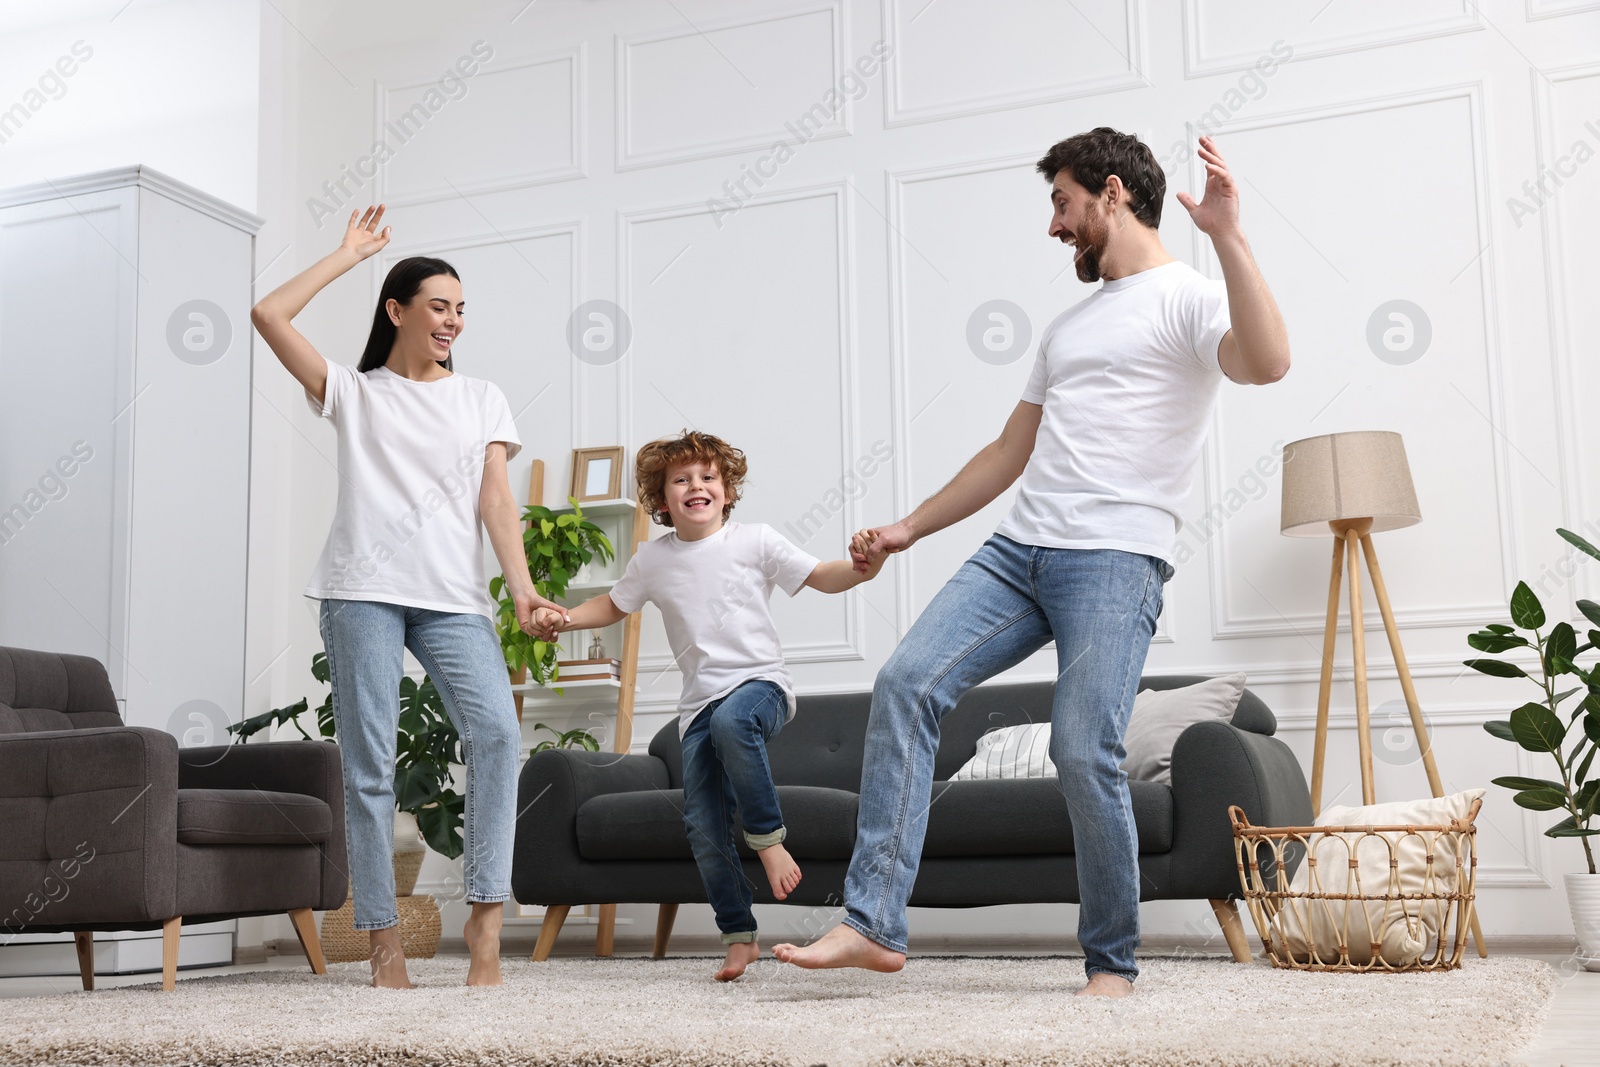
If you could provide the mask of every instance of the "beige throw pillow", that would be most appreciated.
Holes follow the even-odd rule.
[[[1122,766],[1131,779],[1170,783],[1171,753],[1178,737],[1189,725],[1208,720],[1230,721],[1245,689],[1245,674],[1239,673],[1170,690],[1144,690],[1137,693],[1125,739],[1126,758]],[[1050,724],[1046,722],[1007,727],[985,734],[978,740],[974,756],[951,776],[951,780],[960,780],[1055,776],[1056,770],[1049,758]]]
[[[1382,960],[1395,967],[1415,963],[1430,948],[1447,916],[1447,902],[1440,900],[1313,900],[1290,896],[1273,921],[1274,931],[1290,954],[1302,962],[1310,962],[1313,948],[1320,963],[1339,962],[1339,944],[1344,941],[1351,964],[1371,964],[1374,943]],[[1369,896],[1454,893],[1456,886],[1456,838],[1444,833],[1389,831],[1371,835],[1353,833],[1318,835],[1314,867],[1304,858],[1290,883],[1291,893],[1306,893],[1315,885],[1319,893]],[[1469,817],[1473,802],[1485,795],[1481,787],[1449,796],[1355,807],[1337,806],[1324,810],[1315,823],[1319,826],[1444,826]],[[1396,862],[1391,883],[1391,854]]]

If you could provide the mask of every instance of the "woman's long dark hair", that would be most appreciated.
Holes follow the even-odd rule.
[[[358,368],[359,372],[369,372],[385,364],[393,348],[397,331],[386,310],[386,303],[391,299],[402,305],[407,305],[416,295],[427,278],[445,273],[459,280],[459,275],[449,263],[441,259],[418,256],[404,259],[396,263],[387,276],[380,291],[372,325]],[[441,362],[445,370],[453,370],[453,355]]]

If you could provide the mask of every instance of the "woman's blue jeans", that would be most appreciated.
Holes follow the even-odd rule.
[[[780,731],[788,715],[787,694],[778,684],[764,680],[751,680],[706,706],[691,722],[682,739],[685,823],[690,844],[725,944],[756,941],[757,927],[752,908],[752,892],[738,852],[734,827],[735,812],[743,823],[747,845],[758,850],[784,841],[785,828],[766,753],[766,743]]]
[[[1089,974],[1104,972],[1135,979],[1139,892],[1138,847],[1124,762],[1123,738],[1172,567],[1156,557],[1117,550],[1054,549],[1024,545],[995,534],[966,562],[925,608],[876,677],[866,737],[857,840],[845,884],[846,924],[880,945],[905,953],[907,945],[907,907],[922,853],[941,720],[970,688],[1023,660],[1054,638],[1058,659],[1049,750],[1071,819],[1081,906],[1078,933]]]
[[[347,842],[354,901],[354,927],[363,930],[385,929],[398,923],[392,860],[395,807],[394,782],[403,651],[409,649],[429,674],[458,733],[466,770],[463,866],[467,902],[495,902],[508,900],[515,812],[515,784],[521,740],[503,654],[491,620],[475,613],[451,613],[379,602],[329,599],[321,602],[320,626],[330,670],[335,724],[343,769]]]

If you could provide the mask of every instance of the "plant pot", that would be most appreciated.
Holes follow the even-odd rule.
[[[394,820],[393,860],[396,894],[398,898],[410,897],[414,892],[416,883],[427,848],[414,815],[408,812],[397,811]]]
[[[1600,971],[1600,874],[1568,873],[1564,878],[1578,944],[1578,958],[1587,971]]]
[[[437,902],[429,895],[398,897],[396,901],[402,950],[408,959],[431,958],[435,955],[441,934],[441,918]],[[364,961],[370,956],[368,931],[355,929],[353,925],[353,900],[348,896],[342,907],[323,913],[320,934],[325,960],[334,963]]]

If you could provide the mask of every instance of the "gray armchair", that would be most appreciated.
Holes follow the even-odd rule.
[[[107,673],[99,662],[88,657],[0,647],[0,840],[0,946],[17,933],[74,932],[83,987],[93,989],[93,930],[163,930],[163,988],[174,987],[181,924],[287,912],[316,974],[326,969],[312,913],[342,905],[347,889],[342,780],[338,748],[325,742],[293,742],[180,749],[174,737],[160,730],[123,726]]]

